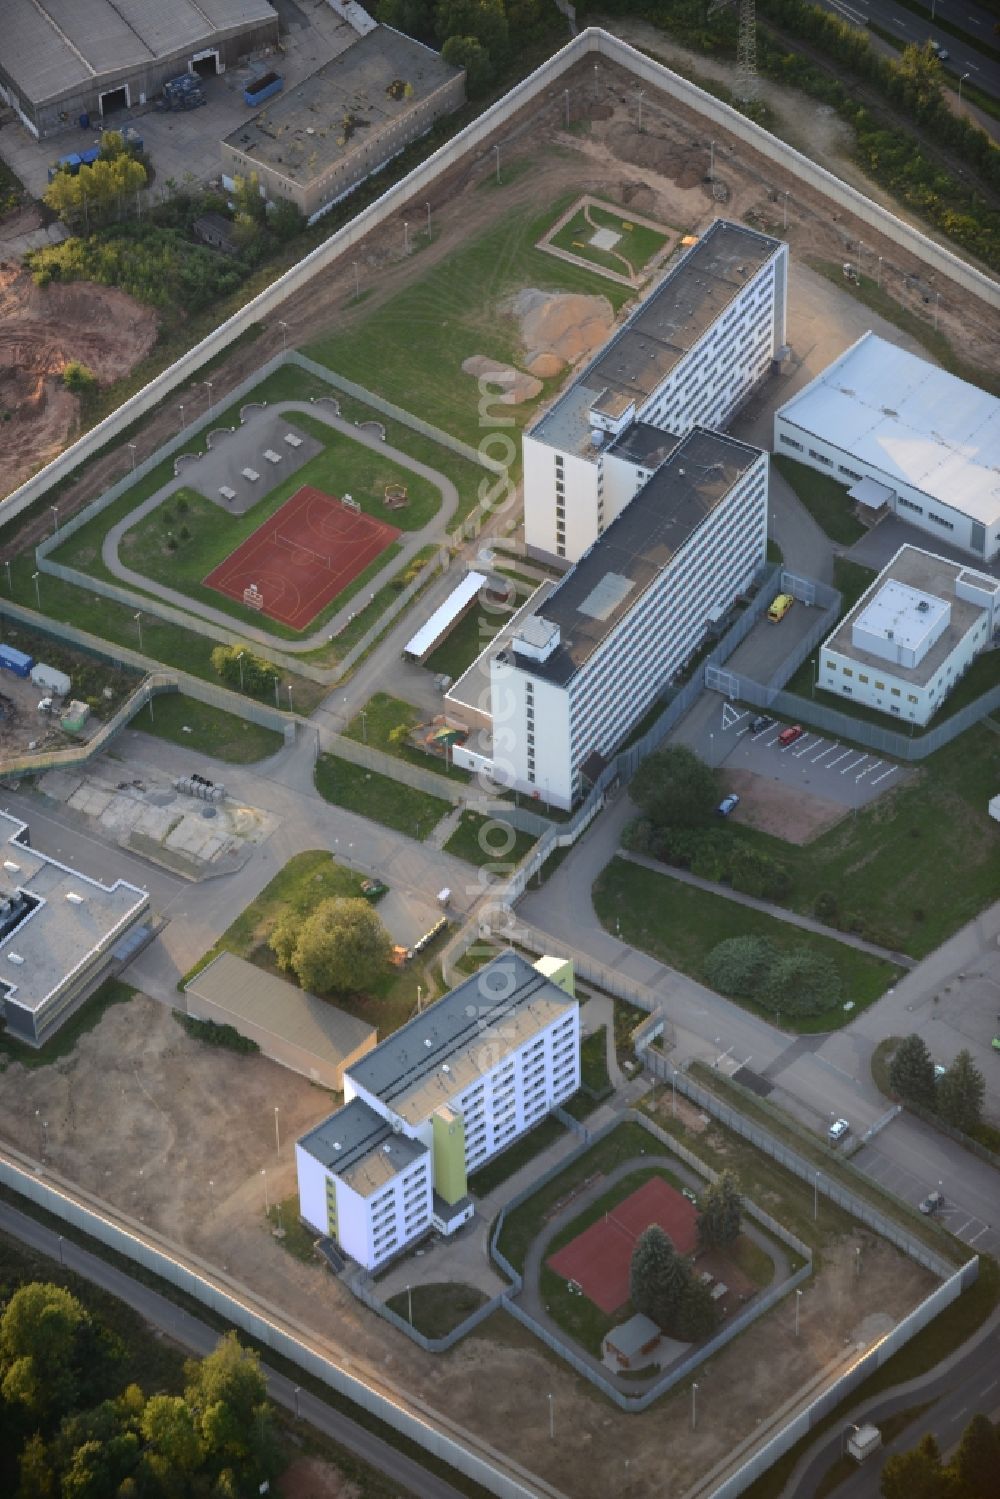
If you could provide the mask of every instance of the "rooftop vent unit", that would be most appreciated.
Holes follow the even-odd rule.
[[[895,409],[884,407],[882,409],[883,414],[890,418],[894,418],[898,417],[898,413]]]
[[[917,606],[918,612],[925,613],[929,612],[930,606],[929,602],[925,600],[919,600]]]
[[[432,1042],[430,1038],[425,1038],[424,1043],[425,1048],[430,1049],[432,1046]]]
[[[441,1069],[443,1073],[450,1074],[451,1069],[449,1064],[443,1064]]]
[[[383,1145],[383,1153],[387,1154],[387,1155],[391,1153],[391,1143],[388,1142]]]
[[[339,1152],[342,1148],[342,1143],[336,1140],[333,1144],[333,1149]]]
[[[7,955],[9,961],[16,965],[23,965],[25,960],[22,956],[15,952],[11,951]]]
[[[80,894],[71,891],[66,894],[66,899],[68,903],[78,906],[84,904],[84,899]]]
[[[3,861],[3,867],[6,871],[19,874],[21,866],[8,859]]]

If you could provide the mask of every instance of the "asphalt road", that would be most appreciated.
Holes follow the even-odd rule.
[[[924,1433],[931,1432],[945,1455],[956,1445],[966,1424],[976,1412],[995,1418],[1000,1410],[1000,1331],[994,1318],[989,1330],[976,1344],[969,1346],[946,1369],[923,1382],[916,1381],[899,1391],[866,1405],[853,1415],[852,1425],[867,1422],[876,1424],[897,1412],[933,1401],[932,1407],[833,1491],[838,1499],[878,1499],[880,1474],[887,1456],[913,1447]],[[795,1499],[812,1499],[829,1467],[840,1457],[850,1427],[846,1422],[829,1431],[795,1474],[784,1492]]]
[[[944,66],[954,83],[968,73],[970,82],[992,95],[1000,98],[1000,64],[979,51],[977,44],[1000,45],[1000,39],[992,32],[996,19],[966,0],[944,0],[936,7],[939,13],[968,33],[968,40],[954,36],[932,23],[929,13],[925,19],[891,0],[816,0],[820,5],[851,24],[863,28],[872,22],[903,43],[922,43],[929,39],[937,41],[950,55]]]
[[[0,1203],[0,1228],[14,1238],[51,1257],[132,1307],[145,1321],[197,1356],[209,1354],[218,1343],[219,1333],[156,1292],[67,1239],[5,1203]],[[270,1398],[379,1471],[407,1492],[423,1499],[461,1499],[459,1491],[356,1422],[262,1363]]]

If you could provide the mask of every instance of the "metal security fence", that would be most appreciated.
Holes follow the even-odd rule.
[[[496,1311],[504,1308],[508,1302],[506,1292],[501,1292],[484,1303],[447,1334],[436,1338],[428,1337],[406,1319],[399,1315],[374,1293],[365,1274],[361,1272],[356,1274],[343,1276],[342,1281],[357,1299],[424,1350],[431,1353],[447,1352]]]
[[[853,1192],[840,1181],[778,1140],[766,1130],[696,1082],[684,1071],[674,1068],[663,1053],[646,1046],[640,1055],[644,1064],[660,1081],[668,1082],[693,1102],[811,1186],[816,1194],[827,1198],[906,1253],[909,1257],[942,1280],[950,1278],[954,1270],[953,1264],[907,1231],[903,1225],[882,1213],[863,1197]],[[845,1161],[837,1161],[838,1170],[848,1175],[857,1170]]]

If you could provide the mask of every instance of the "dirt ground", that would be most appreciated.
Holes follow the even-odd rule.
[[[867,256],[882,256],[881,284],[900,304],[930,320],[925,297],[940,289],[940,329],[971,363],[989,371],[1000,366],[1000,323],[991,310],[888,239],[883,238],[741,142],[688,108],[647,88],[643,104],[644,134],[635,134],[635,86],[630,75],[603,62],[597,73],[589,62],[565,77],[571,100],[570,130],[566,131],[564,86],[517,114],[496,136],[508,168],[525,163],[501,191],[478,191],[494,165],[492,140],[440,178],[429,194],[436,234],[415,263],[402,255],[400,223],[412,210],[401,206],[399,223],[388,221],[283,304],[282,316],[289,345],[306,343],[332,329],[350,328],[472,237],[492,228],[515,207],[554,201],[572,191],[587,193],[694,232],[721,212],[787,237],[794,257],[840,262],[861,236]],[[765,84],[764,93],[780,112],[776,130],[817,161],[878,199],[878,190],[849,163],[845,128],[830,109],[791,91]],[[60,500],[68,516],[130,469],[130,451],[123,445],[91,464]],[[272,335],[263,330],[260,339],[239,345],[212,373],[217,402],[273,354]],[[175,402],[186,397],[180,387],[137,438],[137,461],[154,452],[175,429]],[[667,57],[684,55],[644,22],[615,22],[620,34]],[[26,524],[0,551],[0,561],[37,542],[46,525],[42,518]],[[354,260],[359,261],[369,294],[361,307],[354,303]],[[729,65],[689,57],[703,73],[730,78]],[[708,179],[708,134],[715,138],[715,191]],[[787,229],[783,226],[785,191],[789,192]]]
[[[280,1491],[283,1499],[360,1499],[361,1491],[355,1483],[347,1479],[334,1465],[314,1457],[302,1457],[294,1461],[280,1476]]]
[[[110,1010],[68,1058],[31,1072],[13,1063],[0,1076],[0,1139],[45,1164],[52,1179],[64,1178],[215,1266],[225,1279],[247,1287],[378,1382],[389,1382],[404,1403],[408,1393],[517,1459],[574,1499],[596,1499],[621,1488],[623,1456],[630,1454],[629,1499],[681,1495],[696,1475],[703,1473],[832,1362],[859,1336],[872,1337],[906,1312],[931,1286],[931,1278],[889,1247],[867,1235],[853,1235],[824,1249],[822,1273],[813,1278],[802,1297],[800,1338],[793,1337],[792,1308],[784,1303],[704,1368],[699,1377],[698,1434],[689,1433],[689,1391],[667,1398],[641,1417],[617,1412],[506,1316],[498,1314],[447,1356],[429,1357],[368,1312],[324,1269],[296,1260],[270,1235],[263,1215],[265,1186],[271,1203],[295,1192],[293,1140],[331,1110],[332,1096],[278,1065],[212,1048],[188,1037],[166,1008],[142,996]],[[553,1393],[557,1440],[549,1440],[547,1402],[538,1401],[539,1388]],[[307,1499],[340,1491],[312,1487],[295,1491]],[[280,1152],[275,1147],[274,1108],[279,1108]],[[857,1278],[855,1246],[863,1245],[862,1274]],[[302,1483],[320,1483],[320,1475],[305,1473]]]
[[[79,411],[79,400],[62,386],[62,372],[70,361],[79,361],[91,369],[101,384],[108,384],[127,373],[152,350],[158,332],[156,313],[119,290],[82,282],[37,287],[30,274],[12,261],[0,263],[0,412],[4,419],[4,493],[14,488],[61,450],[75,429]]]
[[[811,793],[797,790],[784,783],[747,771],[726,771],[727,786],[741,796],[740,804],[731,816],[731,820],[774,835],[786,841],[802,845],[810,842],[844,818],[852,810],[849,806],[823,799]]]

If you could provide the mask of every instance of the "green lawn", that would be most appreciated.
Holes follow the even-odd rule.
[[[853,1008],[846,1012],[841,1006],[813,1015],[781,1015],[786,1028],[804,1033],[826,1032],[846,1023],[880,997],[900,974],[895,966],[835,941],[799,929],[766,914],[739,905],[725,897],[692,887],[616,857],[603,871],[594,886],[594,906],[607,930],[621,932],[622,939],[669,965],[706,983],[705,962],[710,951],[724,939],[740,935],[765,936],[779,951],[801,946],[831,958],[841,975],[845,1000],[853,1000]],[[774,1015],[749,1001],[734,1000],[748,1009],[772,1019]]]
[[[612,1089],[607,1067],[607,1027],[603,1024],[581,1042],[581,1085],[597,1097],[606,1096]]]
[[[549,242],[556,247],[620,274],[629,274],[618,257],[623,257],[634,277],[667,242],[668,234],[633,222],[626,213],[592,205],[589,210],[589,223],[582,207]],[[611,252],[603,251],[589,244],[595,229],[591,226],[610,229],[621,236]]]
[[[28,1070],[47,1066],[68,1056],[74,1049],[79,1039],[95,1027],[110,1007],[130,1001],[136,992],[131,986],[117,979],[106,979],[86,1002],[65,1021],[51,1039],[38,1049],[30,1047],[0,1029],[0,1074],[10,1062],[17,1061]]]
[[[477,1288],[450,1281],[413,1286],[409,1292],[403,1291],[388,1299],[386,1305],[404,1320],[408,1320],[412,1310],[412,1326],[428,1338],[439,1338],[445,1336],[481,1306],[489,1298]]]
[[[504,820],[503,811],[499,809],[495,815],[487,816],[468,810],[463,811],[459,824],[444,845],[444,850],[478,866],[498,865],[502,868],[517,866],[533,847],[536,841],[535,836],[516,828]]]
[[[808,844],[795,845],[743,826],[731,828],[732,834],[778,859],[791,875],[790,907],[810,914],[821,891],[834,893],[840,908],[839,922],[862,925],[870,939],[917,958],[925,956],[996,898],[1000,882],[1000,826],[989,817],[986,806],[1000,784],[1000,735],[980,724],[923,761],[912,780],[849,817]]]
[[[391,779],[383,774],[365,769],[329,753],[324,753],[318,759],[315,770],[315,785],[324,799],[422,841],[452,808],[450,802]]]
[[[565,1128],[556,1117],[550,1114],[537,1125],[517,1139],[512,1145],[494,1157],[469,1178],[469,1191],[481,1199],[490,1194],[530,1161],[564,1137]]]
[[[562,262],[537,249],[535,245],[564,204],[546,205],[542,213],[526,207],[512,209],[499,226],[470,241],[371,312],[354,327],[318,340],[306,350],[314,359],[476,446],[484,435],[478,380],[462,371],[462,362],[474,354],[517,363],[523,359],[516,323],[505,307],[506,298],[524,288],[604,295],[617,310],[630,294],[598,274]],[[547,381],[537,401],[499,410],[521,428],[557,386],[560,378]],[[520,456],[514,456],[511,469],[516,470]]]
[[[508,610],[486,609],[478,601],[450,631],[423,664],[432,673],[445,673],[456,681],[481,653],[499,631],[509,620],[513,611]]]
[[[771,459],[775,466],[819,525],[832,540],[848,547],[865,535],[866,529],[856,518],[853,512],[853,503],[847,496],[848,485],[783,454],[777,454]]]
[[[131,727],[200,753],[235,764],[251,764],[275,754],[284,744],[284,736],[276,731],[250,722],[238,716],[178,693],[156,696],[151,703],[141,709],[131,723]]]
[[[310,850],[294,855],[177,985],[180,990],[221,951],[230,951],[273,973],[280,973],[267,942],[280,916],[289,908],[304,915],[329,896],[354,897],[360,896],[363,877],[339,865],[328,850]],[[422,989],[424,1006],[444,989],[440,976],[440,950],[447,938],[446,929],[418,957],[401,969],[394,968],[367,993],[336,997],[337,1006],[378,1027],[380,1039],[399,1028],[416,1011],[418,986]],[[282,975],[294,983],[295,976]]]
[[[472,777],[468,771],[451,765],[442,758],[420,749],[407,739],[397,742],[391,735],[401,725],[414,729],[422,720],[422,714],[412,704],[386,693],[379,692],[373,696],[348,724],[344,732],[346,737],[371,745],[379,750],[439,775],[468,782]]]
[[[294,1193],[268,1208],[267,1218],[273,1229],[283,1230],[282,1236],[277,1240],[285,1250],[301,1262],[311,1264],[315,1262],[314,1242],[317,1237],[315,1231],[307,1227],[300,1219],[298,1194]]]
[[[67,622],[105,641],[138,651],[139,641],[134,609],[45,574],[34,581],[34,559],[32,553],[22,553],[11,564],[14,600],[56,620]],[[162,619],[151,613],[142,613],[142,652],[153,660],[219,685],[220,679],[211,664],[211,653],[219,641]],[[308,715],[328,693],[327,688],[295,673],[282,671],[282,684],[293,683],[295,708]],[[246,693],[273,702],[274,692],[267,690],[262,694]],[[0,574],[0,591],[6,592],[6,571]]]

